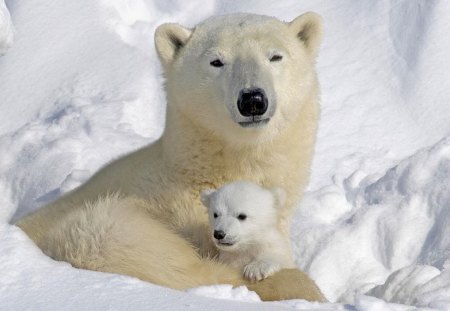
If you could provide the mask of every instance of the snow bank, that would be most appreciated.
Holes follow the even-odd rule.
[[[416,264],[427,265],[423,267],[412,266],[391,275],[383,286],[373,290],[373,294],[386,300],[401,303],[422,305],[421,300],[415,300],[422,287],[426,288],[434,277],[445,278],[449,283],[448,272],[441,275],[440,270],[450,268],[450,136],[430,148],[421,151],[390,169],[380,178],[365,174],[358,170],[342,181],[307,194],[302,207],[295,217],[292,240],[296,251],[298,264],[306,269],[317,282],[330,300],[354,302],[354,297],[383,282],[393,272],[404,267]]]
[[[204,286],[188,290],[187,292],[198,295],[220,299],[228,299],[240,301],[244,301],[261,302],[261,300],[258,295],[254,292],[248,290],[247,287],[243,286],[233,288],[233,285],[217,285],[213,286]]]
[[[450,210],[450,135],[450,78],[448,74],[450,45],[450,2],[443,0],[431,1],[345,0],[337,2],[312,0],[254,1],[219,1],[101,0],[58,1],[35,0],[31,1],[6,1],[15,27],[15,45],[0,59],[0,257],[0,308],[17,310],[96,309],[223,310],[243,309],[250,310],[410,310],[412,304],[418,308],[450,309]],[[161,134],[164,126],[164,100],[160,67],[153,46],[153,32],[157,25],[170,21],[192,26],[210,15],[243,11],[271,15],[288,21],[309,9],[324,16],[326,35],[318,62],[319,77],[322,85],[322,113],[311,183],[293,222],[292,237],[297,264],[314,278],[332,303],[322,304],[296,300],[279,303],[261,303],[255,293],[225,285],[198,288],[182,293],[127,277],[74,269],[67,264],[50,260],[17,228],[7,223],[39,207],[83,183],[101,166],[122,154],[152,142]],[[4,1],[0,0],[0,49],[10,45],[11,32],[3,25],[11,25]]]

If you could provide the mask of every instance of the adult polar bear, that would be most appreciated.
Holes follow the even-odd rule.
[[[308,180],[319,114],[318,97],[318,85],[314,66],[322,31],[320,18],[315,13],[305,13],[288,24],[267,16],[241,14],[213,17],[192,29],[187,29],[177,24],[164,24],[157,29],[155,35],[156,48],[164,69],[168,104],[165,133],[153,144],[113,162],[102,169],[81,187],[19,221],[17,225],[25,231],[45,253],[55,259],[70,262],[74,267],[124,274],[176,289],[184,289],[201,285],[221,283],[245,284],[266,300],[301,298],[312,300],[323,300],[323,296],[312,280],[299,270],[283,270],[261,282],[249,283],[243,279],[241,272],[210,259],[216,252],[209,235],[207,214],[199,199],[199,191],[209,188],[217,188],[226,183],[238,180],[249,180],[267,187],[281,186],[287,190],[287,205],[281,212],[279,226],[287,238],[290,217]]]

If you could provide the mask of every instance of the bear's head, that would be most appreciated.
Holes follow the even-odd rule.
[[[208,211],[212,237],[214,242],[219,249],[228,251],[237,250],[242,250],[256,244],[263,243],[269,233],[276,229],[278,217],[278,210],[284,205],[286,194],[284,190],[280,188],[265,189],[251,182],[239,181],[227,184],[217,190],[208,189],[201,192],[201,201],[207,207]]]
[[[155,33],[155,45],[164,70],[169,110],[174,110],[231,144],[251,144],[270,140],[294,123],[304,103],[315,99],[318,91],[318,85],[314,66],[322,35],[322,26],[321,19],[316,13],[306,13],[289,22],[284,22],[272,17],[248,14],[237,14],[211,17],[191,30],[177,24],[164,24],[158,27]]]

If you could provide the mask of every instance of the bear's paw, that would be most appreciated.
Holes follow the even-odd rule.
[[[268,277],[272,275],[281,269],[281,265],[277,262],[273,260],[256,260],[244,266],[244,277],[251,281],[259,281]]]

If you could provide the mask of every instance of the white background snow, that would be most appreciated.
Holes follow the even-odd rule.
[[[0,310],[125,310],[153,309],[158,310],[272,310],[276,309],[353,310],[450,310],[450,56],[450,2],[445,0],[426,1],[418,0],[263,1],[99,0],[56,1],[34,0],[0,0],[0,56],[0,100]],[[287,21],[310,9],[324,17],[326,33],[317,66],[322,89],[322,115],[311,182],[293,221],[292,236],[297,264],[314,278],[332,304],[321,304],[295,300],[278,303],[261,303],[255,293],[225,285],[196,288],[185,294],[128,277],[74,269],[69,264],[50,260],[17,228],[8,223],[81,184],[102,165],[118,156],[154,141],[163,131],[165,104],[160,68],[153,45],[153,33],[156,26],[167,21],[191,26],[211,15],[244,11],[275,16]]]

